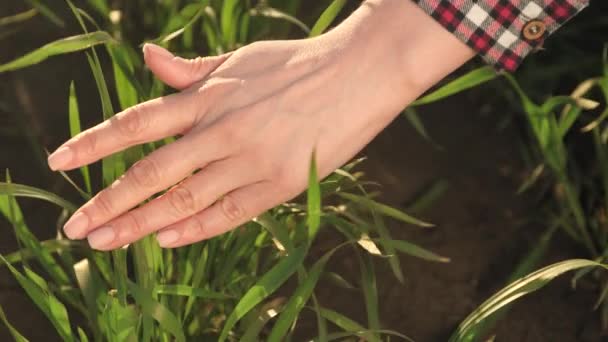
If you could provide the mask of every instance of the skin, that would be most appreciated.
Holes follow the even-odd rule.
[[[169,248],[182,246],[213,237],[235,228],[267,210],[293,198],[306,189],[311,154],[315,149],[319,175],[323,178],[347,162],[398,116],[401,110],[430,87],[473,56],[474,52],[448,32],[409,0],[368,0],[344,22],[326,34],[312,39],[257,42],[222,56],[184,60],[157,46],[147,44],[144,48],[145,62],[158,78],[182,92],[137,105],[67,141],[48,159],[52,170],[72,170],[134,145],[176,135],[184,135],[177,141],[158,150],[137,163],[123,176],[76,211],[63,228],[70,239],[88,239],[91,247],[100,250],[112,250],[156,233],[160,246]],[[166,193],[142,206],[138,205],[155,194],[167,189]]]

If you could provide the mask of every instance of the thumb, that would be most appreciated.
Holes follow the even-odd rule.
[[[186,59],[174,56],[171,52],[157,45],[147,43],[143,48],[145,62],[152,72],[162,81],[175,89],[182,90],[203,79],[223,63],[231,54],[225,54],[220,56],[204,57],[200,57],[193,59]]]

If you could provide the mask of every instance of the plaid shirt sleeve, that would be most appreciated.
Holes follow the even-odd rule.
[[[514,71],[530,52],[535,51],[541,47],[546,37],[552,33],[573,16],[589,5],[589,0],[414,0],[426,13],[430,15],[444,27],[476,51],[487,62],[494,65],[497,70]]]

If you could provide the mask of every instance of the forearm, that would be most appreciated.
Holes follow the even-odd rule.
[[[355,52],[360,60],[374,60],[380,68],[391,68],[395,76],[399,78],[404,91],[416,97],[474,56],[475,52],[440,25],[410,0],[366,0],[360,8],[339,26],[328,34],[340,45]]]

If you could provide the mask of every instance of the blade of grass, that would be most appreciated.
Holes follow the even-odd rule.
[[[311,245],[319,229],[321,220],[321,198],[319,181],[317,175],[316,152],[313,151],[310,164],[307,197],[307,210],[308,242]]]
[[[358,204],[366,208],[373,209],[387,216],[394,218],[403,222],[411,224],[422,227],[433,227],[433,225],[413,217],[399,210],[389,206],[382,204],[371,199],[366,197],[348,193],[338,193],[338,196]]]
[[[64,21],[47,6],[40,1],[38,0],[26,0],[27,4],[28,3],[35,8],[43,15],[56,25],[61,27],[65,27],[65,25]]]
[[[108,33],[98,31],[90,33],[79,35],[57,40],[12,61],[5,64],[0,65],[0,73],[16,70],[37,64],[51,57],[64,54],[80,51],[98,45],[107,43],[113,40]]]
[[[417,106],[434,102],[477,86],[494,79],[500,75],[490,66],[485,66],[472,71],[452,81],[429,94],[413,102],[410,106]]]
[[[141,308],[142,313],[153,318],[157,321],[162,329],[172,334],[178,342],[183,342],[186,340],[183,327],[175,315],[162,305],[151,297],[148,296],[140,287],[130,280],[127,280],[127,284],[130,293]]]
[[[156,285],[154,292],[160,295],[167,295],[178,296],[193,297],[209,299],[218,299],[223,300],[235,298],[233,297],[222,293],[211,291],[205,289],[199,288],[195,288],[190,286],[184,285]]]
[[[0,182],[0,194],[6,194],[10,193],[16,197],[22,197],[33,198],[43,200],[56,205],[65,209],[70,212],[74,212],[76,210],[77,206],[66,200],[50,192],[29,186],[19,184]]]
[[[329,26],[333,23],[336,18],[340,13],[347,3],[347,0],[334,0],[321,15],[314,25],[310,31],[309,37],[313,37],[318,36],[325,32]]]
[[[0,320],[2,321],[9,331],[15,342],[29,342],[29,340],[22,335],[8,320],[2,306],[0,306]]]
[[[71,138],[77,136],[81,131],[80,114],[79,112],[77,96],[74,83],[73,80],[70,85],[69,106],[69,122]],[[87,192],[90,195],[92,192],[90,177],[88,166],[84,166],[80,168]]]
[[[456,331],[450,338],[450,342],[458,342],[473,341],[471,331],[478,325],[499,309],[525,295],[538,290],[543,287],[556,277],[566,272],[587,267],[608,267],[593,261],[581,259],[573,259],[553,264],[541,269],[515,281],[498,292],[482,304],[474,311],[461,323]]]
[[[228,318],[221,333],[219,340],[221,342],[225,341],[229,333],[237,322],[248,312],[264,300],[275,291],[296,271],[298,266],[302,263],[306,254],[306,249],[304,245],[294,249],[294,253],[288,255],[280,260],[271,270],[266,273],[257,281],[255,285],[246,292]]]
[[[359,334],[366,330],[363,326],[347,317],[337,312],[327,308],[321,308],[320,313],[323,317],[329,321],[345,331],[353,334],[354,335],[359,335],[366,339],[367,341],[372,342],[381,342],[381,339],[377,338],[374,334],[369,333],[365,334]]]
[[[403,240],[382,240],[382,244],[385,245],[390,246],[400,252],[419,258],[429,261],[445,263],[451,262],[449,258],[443,257],[414,244]],[[380,241],[379,239],[376,241]]]
[[[311,29],[304,23],[295,17],[275,8],[271,7],[266,4],[261,4],[256,7],[250,10],[250,16],[256,16],[277,19],[286,21],[296,26],[302,30],[306,35],[310,35]]]
[[[365,301],[368,323],[369,329],[372,330],[380,330],[380,324],[378,300],[376,280],[373,263],[371,256],[367,255],[368,254],[362,256],[357,251],[357,256],[360,264],[361,276],[361,288],[363,291]]]
[[[17,281],[32,300],[49,320],[53,325],[60,336],[65,341],[73,341],[73,339],[68,316],[64,305],[54,296],[41,287],[33,280],[25,276],[11,265],[1,254],[0,257],[0,261],[6,265]],[[43,285],[47,285],[41,277],[37,277],[36,280],[40,283],[41,281]],[[30,271],[30,276],[34,273]]]
[[[34,8],[17,14],[5,17],[0,18],[0,27],[3,26],[9,25],[22,22],[30,19],[37,15],[39,13],[37,9]]]
[[[297,318],[298,315],[310,298],[317,283],[330,257],[334,254],[336,250],[343,246],[343,243],[328,252],[316,262],[308,273],[303,281],[294,292],[280,314],[267,340],[270,342],[275,342],[283,341],[290,327]]]

